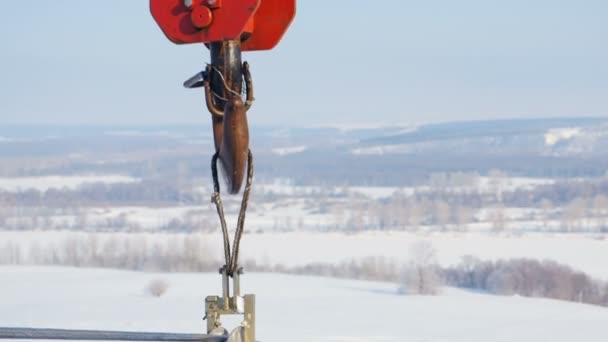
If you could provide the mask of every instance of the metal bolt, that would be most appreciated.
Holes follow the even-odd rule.
[[[192,23],[195,27],[199,29],[203,29],[209,27],[213,20],[213,14],[210,8],[206,6],[200,6],[196,7],[192,7],[190,15]]]

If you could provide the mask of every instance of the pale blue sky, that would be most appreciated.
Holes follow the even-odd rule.
[[[299,0],[296,20],[280,45],[274,51],[249,53],[243,55],[252,65],[257,101],[249,114],[252,124],[310,125],[371,123],[403,123],[494,118],[574,116],[608,116],[608,1],[602,0],[462,0],[386,1]],[[177,46],[167,41],[150,16],[147,0],[47,0],[43,1],[3,1],[0,13],[0,70],[2,90],[0,94],[0,123],[91,123],[114,124],[143,123],[209,123],[201,91],[182,89],[181,82],[201,69],[208,60],[208,51],[201,45]]]

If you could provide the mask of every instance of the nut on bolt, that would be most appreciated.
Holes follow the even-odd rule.
[[[202,5],[198,5],[200,6],[193,7],[191,11],[190,16],[192,23],[196,28],[203,29],[208,27],[212,24],[213,18],[213,13],[209,7]]]

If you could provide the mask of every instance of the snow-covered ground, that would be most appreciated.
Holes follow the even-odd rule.
[[[63,189],[61,188],[75,189],[84,184],[91,183],[130,183],[137,182],[140,180],[129,176],[108,174],[104,175],[89,175],[67,176],[63,175],[51,176],[29,177],[22,177],[0,178],[0,189],[7,191],[25,191],[31,189],[42,191],[45,191],[51,188]]]
[[[272,149],[272,153],[277,154],[275,155],[283,156],[291,154],[300,153],[306,151],[308,147],[304,145],[299,146],[286,147],[278,148],[274,148]]]
[[[373,146],[371,147],[355,148],[351,150],[351,154],[356,155],[374,155],[397,154],[405,154],[414,151],[413,145],[409,144],[386,144],[388,145]]]
[[[484,193],[500,191],[530,190],[537,186],[554,184],[557,179],[543,178],[519,177],[480,177],[477,186],[477,191],[480,193]]]
[[[276,183],[263,184],[257,185],[255,190],[261,193],[288,196],[299,196],[306,195],[323,194],[335,196],[341,196],[349,194],[359,194],[375,200],[390,197],[395,191],[400,190],[407,191],[411,188],[404,188],[385,186],[387,187],[377,186],[360,186],[338,187],[303,186],[298,186],[288,183],[274,182]]]
[[[312,233],[295,232],[291,233],[281,233],[245,234],[241,246],[241,256],[247,260],[255,260],[258,264],[267,265],[282,264],[288,266],[303,265],[316,262],[333,263],[368,257],[383,257],[405,262],[409,260],[411,246],[422,241],[429,241],[436,250],[438,261],[442,266],[456,265],[464,255],[472,255],[484,260],[491,260],[511,258],[530,258],[540,260],[549,259],[568,265],[577,270],[583,271],[594,277],[608,280],[608,268],[605,263],[608,258],[608,239],[594,238],[590,236],[574,234],[551,234],[531,233],[518,236],[508,235],[473,233],[441,233],[425,234],[421,233],[373,232],[354,234],[330,233]],[[0,232],[0,247],[9,244],[21,246],[22,254],[45,246],[56,246],[60,248],[67,241],[78,239],[86,241],[90,235],[82,233],[59,231],[37,232]],[[95,235],[100,245],[107,239],[138,241],[149,246],[156,244],[171,244],[176,238],[185,237],[185,234],[147,233],[102,233]],[[209,253],[220,258],[221,235],[219,231],[215,233],[197,234],[209,245]]]
[[[398,296],[396,284],[256,273],[244,275],[242,287],[245,292],[256,294],[257,323],[257,339],[266,342],[280,341],[301,342],[381,342],[398,341],[427,342],[537,342],[541,341],[562,342],[580,341],[591,342],[605,342],[607,336],[608,308],[544,299],[496,296],[447,288],[439,296]],[[80,329],[106,329],[140,331],[204,332],[204,296],[220,293],[220,280],[217,274],[157,274],[90,269],[15,267],[0,267],[0,326],[58,327]],[[168,281],[170,286],[166,294],[159,298],[148,295],[144,290],[151,280],[159,278]],[[239,321],[227,320],[224,324],[232,328]]]
[[[431,234],[366,232],[358,234],[348,235],[337,233],[297,233],[275,234],[250,234],[245,237],[242,244],[242,257],[258,260],[261,264],[265,262],[282,263],[289,265],[300,265],[313,262],[323,262],[334,263],[350,259],[356,259],[372,256],[381,256],[406,262],[409,258],[409,247],[421,241],[429,241],[436,250],[439,263],[445,266],[457,264],[463,255],[472,255],[484,260],[493,260],[507,258],[529,258],[542,260],[549,259],[565,264],[599,278],[608,279],[608,240],[592,238],[580,235],[556,234],[526,234],[522,236],[497,235],[469,233],[437,233]]]
[[[317,231],[347,228],[355,220],[370,227],[375,222],[366,217],[353,219],[354,213],[350,208],[359,204],[364,205],[398,194],[406,196],[438,190],[460,192],[495,193],[531,188],[552,183],[556,180],[541,178],[494,177],[471,177],[470,184],[457,184],[444,177],[435,177],[433,184],[413,187],[347,186],[326,187],[294,185],[292,181],[283,179],[255,186],[253,195],[266,196],[265,201],[257,206],[254,200],[249,207],[247,223],[254,230],[273,231],[298,230]],[[164,207],[115,205],[109,204],[103,207],[80,207],[67,210],[36,208],[36,212],[29,213],[19,206],[5,208],[0,219],[0,229],[65,229],[96,230],[124,228],[154,231],[179,221],[198,227],[206,227],[217,218],[211,205],[176,205]],[[46,190],[50,188],[75,189],[83,185],[97,182],[106,183],[127,183],[141,180],[127,176],[107,174],[102,175],[52,176],[32,177],[0,178],[0,191],[24,191],[28,189]],[[541,228],[554,228],[560,224],[539,219],[545,213],[535,208],[505,208],[501,214],[505,217],[509,229],[516,231],[542,230]],[[472,214],[479,221],[470,223],[465,227],[457,227],[463,230],[487,231],[492,228],[493,208],[483,208]],[[237,212],[240,198],[227,196],[224,202],[230,220]],[[199,200],[206,200],[213,191],[207,187],[198,187],[195,194]],[[405,227],[399,226],[390,229],[417,230],[416,226]],[[591,231],[598,224],[586,222]],[[434,226],[425,226],[421,229],[438,229]]]
[[[568,140],[580,134],[582,130],[578,126],[573,128],[559,128],[551,129],[546,132],[544,136],[545,140],[545,144],[549,146],[553,146],[562,140]]]
[[[262,193],[271,193],[279,195],[302,195],[319,194],[342,195],[350,193],[354,193],[362,195],[374,200],[389,197],[398,191],[405,195],[411,195],[417,193],[429,192],[439,187],[442,191],[465,192],[481,193],[479,194],[502,192],[521,190],[530,190],[538,186],[555,184],[556,179],[544,178],[520,177],[510,177],[506,176],[492,177],[481,176],[470,180],[470,184],[465,185],[443,184],[438,184],[434,186],[424,185],[413,187],[397,187],[359,186],[337,187],[327,188],[316,186],[301,186],[295,185],[288,181],[278,181],[274,183],[262,184],[256,185],[255,191],[259,191]]]

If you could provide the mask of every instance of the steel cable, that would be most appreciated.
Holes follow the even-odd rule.
[[[230,265],[231,259],[230,246],[229,235],[224,213],[223,205],[221,200],[220,191],[217,168],[217,161],[219,157],[219,153],[215,153],[212,158],[212,173],[214,188],[214,192],[211,199],[214,204],[215,204],[220,221],[223,235],[224,248],[225,260],[227,269]]]
[[[254,170],[253,157],[250,149],[248,152],[248,164],[246,185],[244,189],[242,200],[237,222],[231,255],[230,250],[230,243],[223,205],[221,199],[218,173],[217,170],[217,162],[219,155],[217,152],[212,158],[212,173],[214,188],[214,192],[212,196],[212,201],[216,206],[217,211],[220,221],[223,237],[225,258],[226,260],[226,273],[231,276],[237,271],[240,243],[244,230],[244,226],[250,191],[252,186]]]
[[[248,164],[246,185],[244,191],[238,218],[233,245],[230,269],[229,268],[230,274],[234,274],[237,270],[238,264],[238,259],[240,246],[240,242],[242,235],[244,231],[244,227],[246,212],[248,204],[249,196],[252,184],[253,175],[254,171],[253,158],[251,151],[252,150],[248,150]]]

